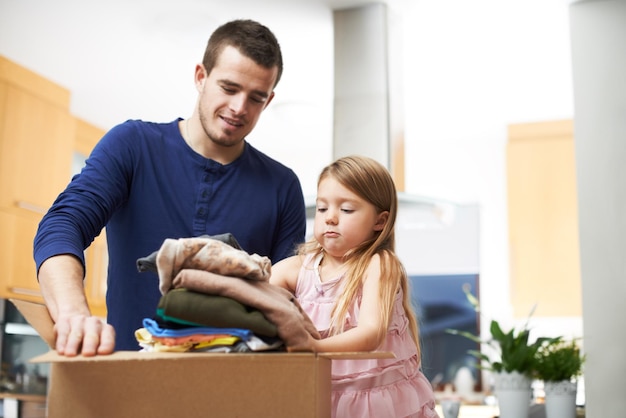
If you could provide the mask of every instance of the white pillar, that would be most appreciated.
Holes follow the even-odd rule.
[[[387,7],[381,3],[374,3],[363,6],[333,11],[334,28],[335,92],[334,115],[334,136],[333,159],[353,154],[361,154],[375,159],[385,166],[390,167],[389,113],[388,46],[388,34]]]
[[[583,1],[570,4],[570,22],[574,87],[574,114],[580,235],[583,306],[584,348],[587,355],[585,378],[586,417],[622,417],[626,408],[626,359],[624,352],[626,345],[626,329],[623,324],[626,317],[626,0]]]

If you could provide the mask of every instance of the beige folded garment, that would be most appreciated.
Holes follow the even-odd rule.
[[[166,239],[157,253],[156,262],[159,278],[159,288],[162,294],[167,293],[172,287],[173,278],[183,269],[192,269],[211,272],[223,275],[263,281],[267,281],[271,273],[271,262],[269,258],[255,254],[251,255],[242,250],[236,249],[221,241],[206,237],[192,237],[194,238]]]

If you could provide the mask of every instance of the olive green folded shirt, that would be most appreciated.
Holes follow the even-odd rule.
[[[171,290],[162,296],[157,307],[157,317],[164,320],[182,325],[203,326],[222,328],[238,328],[247,329],[260,336],[277,337],[277,327],[265,318],[259,310],[246,306],[234,299],[227,297],[191,291],[184,288]]]

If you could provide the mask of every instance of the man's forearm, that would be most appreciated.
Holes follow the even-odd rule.
[[[81,262],[71,255],[58,255],[48,259],[41,265],[38,276],[41,291],[52,318],[56,322],[60,314],[64,314],[68,315],[75,314],[90,315],[83,284],[83,278],[84,274]]]
[[[109,354],[114,351],[115,343],[115,331],[113,327],[99,318],[91,316],[83,285],[83,268],[81,262],[71,255],[60,255],[48,259],[41,265],[38,276],[42,293],[51,316],[55,323],[55,329],[56,339],[55,346],[58,353],[67,356],[75,356],[81,353],[85,356],[92,356],[98,354]]]

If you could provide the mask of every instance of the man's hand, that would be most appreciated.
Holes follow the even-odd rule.
[[[60,355],[75,356],[81,353],[85,356],[93,356],[97,354],[109,354],[114,351],[115,339],[115,332],[113,327],[97,317],[91,315],[83,287],[83,278],[84,274],[82,264],[75,257],[68,255],[60,255],[49,258],[41,265],[38,277],[41,290],[49,312],[55,324],[54,328],[56,345],[55,349]]]
[[[114,328],[97,317],[91,316],[79,315],[67,316],[61,315],[57,320],[54,327],[56,340],[56,350],[59,354],[72,357],[81,354],[84,356],[93,356],[97,354],[109,354],[114,351],[115,341],[115,333]]]

